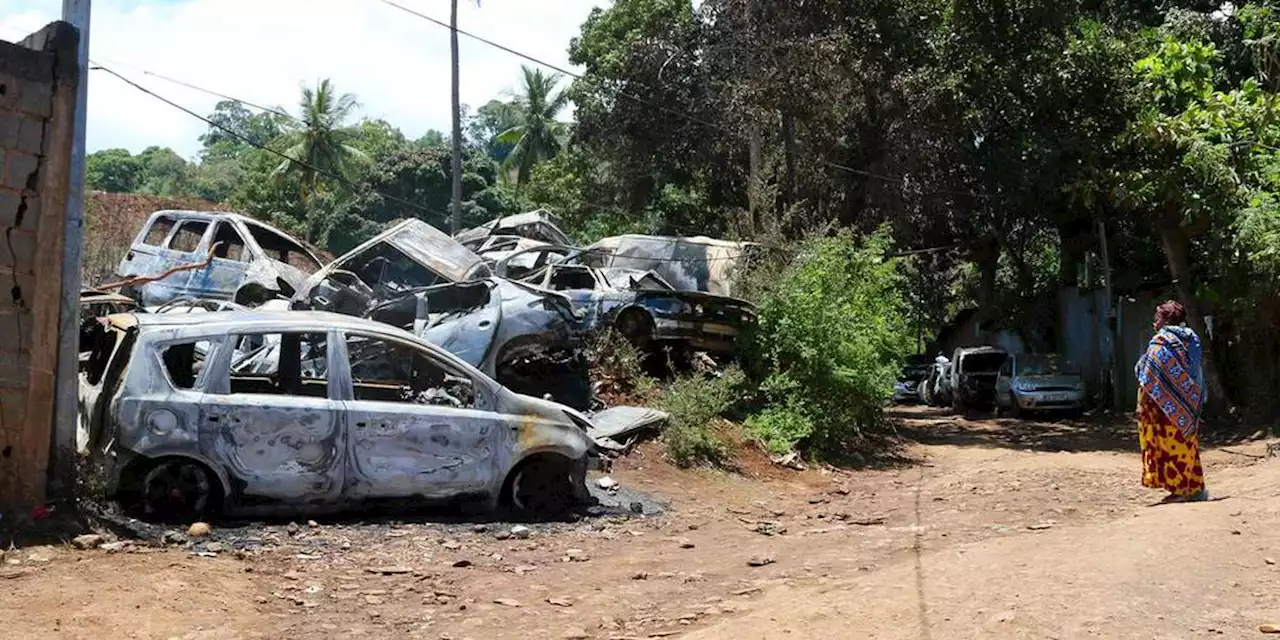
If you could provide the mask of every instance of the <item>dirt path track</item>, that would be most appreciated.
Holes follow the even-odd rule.
[[[923,442],[911,452],[921,463],[890,470],[852,473],[788,472],[749,463],[746,476],[674,470],[650,447],[622,462],[613,476],[625,485],[668,497],[674,509],[661,518],[599,519],[534,532],[530,539],[497,539],[496,532],[416,522],[397,524],[322,523],[315,528],[266,527],[260,545],[247,553],[202,557],[174,548],[111,553],[47,546],[10,552],[0,567],[0,611],[8,637],[243,638],[634,638],[684,636],[692,638],[1158,638],[1255,637],[1259,623],[1280,620],[1280,567],[1266,562],[1280,557],[1280,459],[1267,459],[1262,442],[1206,454],[1211,489],[1226,499],[1199,505],[1147,506],[1159,498],[1137,486],[1138,463],[1127,427],[952,420],[925,410],[906,411],[908,432]],[[754,568],[749,560],[774,561]]]

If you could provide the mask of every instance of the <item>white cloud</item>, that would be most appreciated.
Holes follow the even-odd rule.
[[[413,139],[429,129],[449,130],[450,63],[448,30],[374,0],[99,0],[94,3],[89,56],[158,93],[201,114],[208,114],[219,99],[139,73],[141,68],[266,106],[281,106],[294,113],[300,86],[328,76],[340,90],[358,95],[364,116],[387,119]],[[136,152],[150,145],[168,146],[189,157],[199,150],[198,136],[206,130],[205,124],[99,71],[90,76],[87,145],[90,151],[121,146]],[[461,0],[459,27],[567,69],[567,46],[593,7],[607,0],[482,0],[481,5]],[[474,108],[494,97],[504,97],[516,88],[522,59],[462,36],[460,43],[462,101]],[[60,16],[61,0],[0,0],[0,39],[22,37]],[[445,0],[398,0],[413,10],[447,21],[450,4]]]

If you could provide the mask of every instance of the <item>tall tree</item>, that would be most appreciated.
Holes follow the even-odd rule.
[[[567,137],[568,125],[555,119],[565,108],[569,101],[567,92],[558,88],[562,76],[558,74],[545,74],[539,69],[522,66],[522,85],[521,92],[514,101],[514,116],[518,123],[501,133],[497,139],[498,143],[513,145],[504,162],[504,167],[515,172],[517,185],[527,182],[532,168],[537,164],[553,157],[561,150]]]
[[[359,104],[353,94],[339,94],[329,79],[324,79],[314,88],[304,86],[300,103],[302,125],[285,134],[288,146],[284,152],[291,160],[283,160],[274,171],[276,177],[295,175],[299,178],[301,206],[307,217],[305,237],[309,242],[317,239],[322,224],[312,209],[315,198],[319,193],[326,175],[349,179],[358,165],[368,162],[368,154],[349,143],[356,134],[342,125]]]

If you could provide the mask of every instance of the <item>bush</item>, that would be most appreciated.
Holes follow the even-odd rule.
[[[882,408],[892,392],[893,384],[913,344],[904,314],[905,309],[895,262],[885,257],[891,243],[883,230],[859,242],[847,234],[807,239],[785,266],[760,265],[749,289],[759,308],[759,323],[747,340],[745,357],[753,377],[758,382],[764,409],[747,419],[747,431],[777,454],[801,447],[815,454],[832,453],[859,440],[882,424]]]
[[[667,454],[677,466],[714,465],[724,462],[730,454],[730,445],[712,432],[712,421],[733,406],[740,396],[745,377],[739,368],[731,365],[717,376],[693,374],[678,376],[669,384],[659,400],[658,406],[671,415],[663,434],[663,440]]]
[[[645,402],[654,391],[656,382],[645,373],[642,356],[639,350],[623,336],[612,329],[606,329],[595,336],[588,346],[588,351],[592,378],[599,385],[601,394],[624,398],[637,402]]]

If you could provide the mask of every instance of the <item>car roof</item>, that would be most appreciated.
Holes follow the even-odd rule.
[[[147,329],[178,328],[198,326],[201,332],[216,333],[233,330],[300,331],[355,330],[423,342],[411,333],[387,324],[352,316],[320,311],[282,310],[237,310],[190,314],[121,313],[110,316],[111,321]]]

